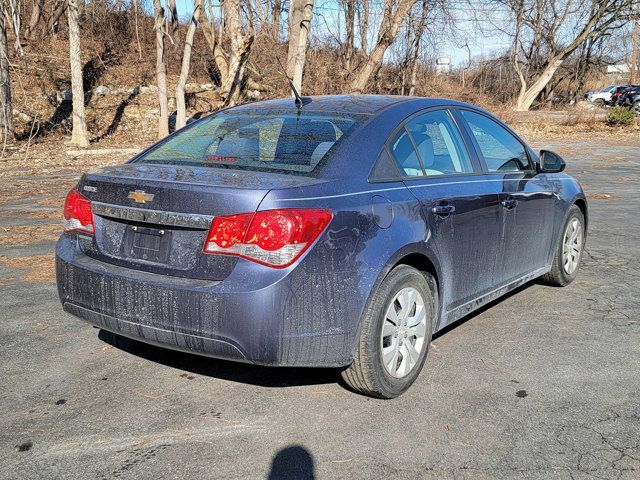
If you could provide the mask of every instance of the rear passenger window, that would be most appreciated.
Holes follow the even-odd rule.
[[[423,170],[408,133],[405,128],[402,128],[390,144],[389,148],[399,168],[402,175],[406,177],[421,176],[423,175]]]
[[[524,145],[507,130],[491,119],[483,115],[467,110],[462,110],[462,114],[469,126],[481,151],[490,172],[503,172],[524,171],[529,170],[530,166],[528,157]]]
[[[473,169],[468,154],[458,131],[448,111],[444,110],[437,110],[420,115],[410,121],[406,127],[410,134],[416,147],[420,159],[428,176],[457,174],[462,173],[472,173]]]

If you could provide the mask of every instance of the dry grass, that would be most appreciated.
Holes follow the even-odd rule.
[[[0,262],[5,267],[9,269],[18,271],[17,276],[7,276],[3,278],[8,284],[14,282],[10,281],[17,279],[31,283],[51,283],[55,282],[55,262],[53,252],[49,254],[21,257],[11,257],[4,255],[0,255]]]
[[[55,210],[32,210],[12,209],[0,210],[0,218],[16,218],[39,219],[57,219],[61,217],[61,211]],[[4,227],[0,227],[0,230]],[[62,205],[55,205],[58,206]]]
[[[606,112],[602,110],[586,111],[575,108],[571,110],[540,110],[528,112],[500,112],[499,117],[507,123],[519,134],[527,140],[574,138],[578,135],[588,136],[589,139],[614,139],[618,142],[625,142],[631,145],[640,145],[640,122],[627,126],[611,126],[606,121]]]
[[[61,221],[55,224],[33,225],[20,225],[5,227],[0,227],[0,246],[12,247],[21,246],[25,246],[35,244],[42,242],[54,242],[60,235],[62,231]]]
[[[607,200],[613,198],[614,198],[614,196],[610,194],[606,193],[590,193],[586,194],[587,199],[594,199]]]

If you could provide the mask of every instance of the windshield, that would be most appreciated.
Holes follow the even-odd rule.
[[[230,110],[220,112],[204,119],[185,129],[137,159],[136,162],[152,163],[204,165],[214,167],[247,170],[273,170],[283,173],[311,173],[330,149],[353,131],[355,127],[365,119],[367,115],[307,113],[241,112]]]

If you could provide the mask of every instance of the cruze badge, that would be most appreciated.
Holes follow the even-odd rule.
[[[142,190],[137,190],[129,192],[128,198],[138,203],[144,203],[152,201],[154,197],[154,194],[149,194]]]

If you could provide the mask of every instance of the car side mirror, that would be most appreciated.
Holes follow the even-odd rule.
[[[559,155],[554,152],[547,150],[541,150],[539,158],[538,171],[544,173],[556,173],[561,172],[565,169],[566,165],[565,161]]]

